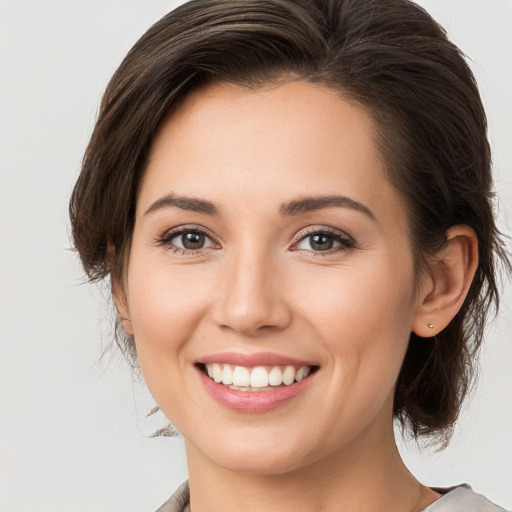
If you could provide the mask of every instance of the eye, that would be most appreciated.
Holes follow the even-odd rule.
[[[316,229],[302,236],[294,246],[294,250],[303,250],[313,252],[329,253],[348,250],[354,247],[354,243],[353,240],[343,233],[338,231],[333,231],[324,229],[320,230]]]
[[[204,248],[208,241],[208,240],[205,234],[200,232],[194,231],[186,231],[173,237],[170,241],[172,244],[180,248],[190,250],[195,250]]]
[[[167,233],[158,241],[159,245],[169,246],[176,252],[188,253],[197,252],[203,249],[207,249],[217,247],[217,245],[207,233],[200,229],[196,228],[180,228]]]

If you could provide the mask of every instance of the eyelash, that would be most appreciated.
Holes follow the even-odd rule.
[[[333,228],[324,227],[320,228],[316,227],[310,227],[303,231],[302,231],[297,235],[292,247],[294,247],[302,241],[314,235],[327,236],[340,244],[340,246],[323,251],[318,251],[302,249],[291,249],[297,251],[304,250],[312,256],[315,257],[322,257],[331,255],[335,253],[347,252],[355,248],[356,245],[354,240],[345,233]]]
[[[323,227],[319,228],[312,227],[300,232],[296,237],[291,248],[292,251],[305,251],[314,257],[321,256],[321,257],[340,252],[347,252],[355,248],[355,241],[345,233],[336,229]],[[157,239],[156,245],[168,248],[174,253],[178,253],[186,256],[189,255],[195,256],[211,249],[211,247],[195,249],[186,249],[177,247],[170,242],[174,239],[187,233],[202,234],[218,246],[211,233],[203,228],[198,226],[184,226],[166,232]],[[319,251],[295,248],[301,241],[305,240],[314,235],[318,235],[328,237],[341,244],[337,247],[323,251]]]
[[[173,239],[188,233],[201,234],[213,241],[215,240],[210,232],[198,226],[184,226],[165,232],[162,236],[158,237],[157,245],[165,247],[174,253],[178,253],[184,255],[189,255],[193,256],[201,253],[204,251],[212,248],[202,248],[194,250],[190,249],[186,249],[174,246],[171,242]]]

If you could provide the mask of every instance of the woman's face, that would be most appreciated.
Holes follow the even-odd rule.
[[[141,370],[156,402],[186,439],[187,449],[195,457],[239,472],[281,473],[333,458],[372,450],[391,437],[393,390],[419,304],[414,291],[415,277],[405,208],[397,191],[386,180],[383,161],[373,141],[371,121],[364,111],[322,86],[297,81],[250,91],[228,85],[215,85],[192,94],[164,124],[155,140],[137,201],[136,219],[125,281],[127,331],[134,333]]]

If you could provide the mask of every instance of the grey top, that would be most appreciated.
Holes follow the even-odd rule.
[[[455,487],[445,489],[435,488],[434,490],[444,495],[421,512],[507,512],[506,510],[494,504],[483,496],[474,492],[469,485],[463,484]],[[189,503],[189,489],[188,482],[184,482],[178,489],[169,500],[168,500],[155,512],[190,512]]]
[[[469,485],[464,484],[448,489],[433,489],[438,492],[444,495],[426,508],[423,512],[507,512],[506,510],[496,505],[483,496],[474,492]]]

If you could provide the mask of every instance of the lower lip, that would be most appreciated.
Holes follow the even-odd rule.
[[[255,392],[233,390],[222,384],[217,383],[204,374],[202,370],[198,368],[197,370],[202,383],[211,397],[221,405],[225,407],[239,412],[250,413],[259,413],[273,410],[283,405],[294,398],[308,387],[316,373],[312,374],[300,381],[288,386],[277,387],[271,390]]]

